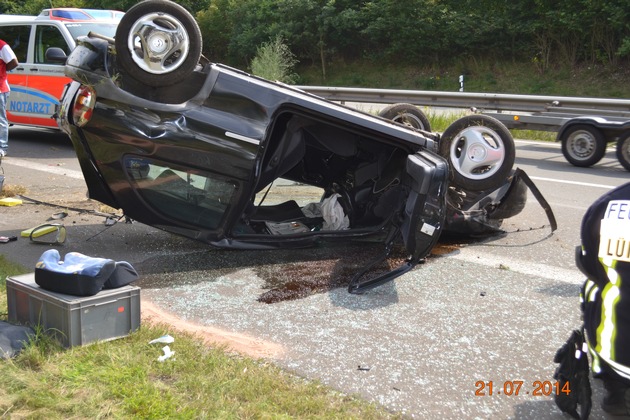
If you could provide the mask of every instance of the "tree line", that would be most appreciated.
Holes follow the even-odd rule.
[[[346,61],[365,60],[372,62],[397,62],[403,64],[437,65],[458,59],[474,57],[533,62],[542,73],[551,66],[589,63],[616,66],[627,65],[630,60],[630,0],[331,0],[180,0],[180,4],[187,8],[197,19],[204,38],[204,53],[209,59],[246,68],[262,44],[281,37],[299,62],[318,65],[324,74],[331,58],[341,58]],[[51,7],[51,0],[26,0],[19,4],[13,0],[0,0],[0,9],[6,14],[37,14],[41,9]],[[127,10],[137,1],[131,0],[67,0],[63,6]]]

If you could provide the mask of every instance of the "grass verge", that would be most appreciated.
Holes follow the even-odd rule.
[[[67,349],[62,348],[40,329],[24,351],[12,360],[0,360],[0,417],[45,419],[68,418],[218,418],[340,418],[373,419],[401,417],[360,399],[341,394],[316,382],[308,381],[288,373],[263,361],[250,359],[226,352],[223,347],[210,348],[195,336],[184,333],[175,334],[165,325],[143,325],[138,331],[122,339]],[[6,293],[6,277],[28,271],[0,257],[0,314],[3,321],[7,318]],[[176,354],[162,363],[156,359],[162,354],[162,344],[149,345],[148,341],[167,333],[175,335],[175,342],[169,346]]]
[[[20,265],[13,263],[9,261],[2,255],[0,255],[0,320],[6,321],[8,316],[7,305],[6,283],[6,279],[8,276],[27,273],[29,271]]]

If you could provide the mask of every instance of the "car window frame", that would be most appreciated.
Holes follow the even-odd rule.
[[[34,27],[34,39],[33,64],[40,65],[64,65],[59,63],[46,62],[46,49],[53,47],[57,47],[63,49],[67,56],[73,50],[72,45],[68,40],[58,25],[47,23],[37,23]],[[57,37],[56,37],[55,41],[64,41],[62,42],[48,43],[51,39],[51,32],[56,32]],[[49,27],[52,31],[45,32]]]
[[[0,39],[3,39],[11,48],[14,52],[20,64],[28,62],[30,41],[33,35],[32,30],[32,23],[8,23],[0,25]],[[18,27],[22,27],[25,33],[13,35]],[[18,39],[23,35],[27,35],[27,39],[25,40]],[[19,43],[15,43],[19,40]]]
[[[179,163],[168,162],[154,157],[149,158],[132,155],[126,155],[123,160],[125,173],[134,192],[147,205],[146,207],[152,209],[167,219],[171,219],[190,224],[203,231],[210,232],[219,232],[224,230],[226,224],[240,200],[242,185],[235,179],[226,175],[196,168],[187,167]],[[203,213],[208,213],[214,210],[220,214],[214,225],[210,225],[197,222],[189,218],[181,218],[177,212],[172,212],[163,206],[167,200],[163,200],[160,202],[154,201],[156,194],[161,189],[152,187],[149,182],[159,180],[159,176],[152,179],[145,178],[152,165],[155,169],[162,168],[161,173],[171,172],[181,178],[183,182],[188,182],[188,188],[201,189],[189,179],[193,177],[205,178],[206,183],[203,189],[206,198],[214,198],[207,183],[212,180],[226,184],[232,184],[231,196],[226,202],[216,201],[220,205],[203,206],[190,200],[182,200],[183,194],[178,197],[170,193],[168,188],[163,191],[165,197],[170,194],[172,204],[179,200],[182,207],[199,207],[199,217]],[[144,162],[147,166],[147,174],[138,174],[141,169],[132,162]],[[181,174],[186,174],[188,180],[182,177]],[[155,186],[159,186],[156,181]]]

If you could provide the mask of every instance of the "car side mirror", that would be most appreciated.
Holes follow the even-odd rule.
[[[45,58],[47,62],[65,64],[66,60],[67,60],[67,56],[64,50],[60,48],[56,47],[51,47],[46,50],[45,54]]]

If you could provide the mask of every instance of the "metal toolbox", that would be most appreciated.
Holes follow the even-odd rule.
[[[8,316],[9,322],[43,326],[47,332],[52,334],[66,347],[88,344],[92,342],[123,337],[138,329],[140,325],[140,288],[129,285],[114,289],[105,289],[93,296],[83,297],[53,292],[43,289],[35,283],[34,273],[6,278]]]

